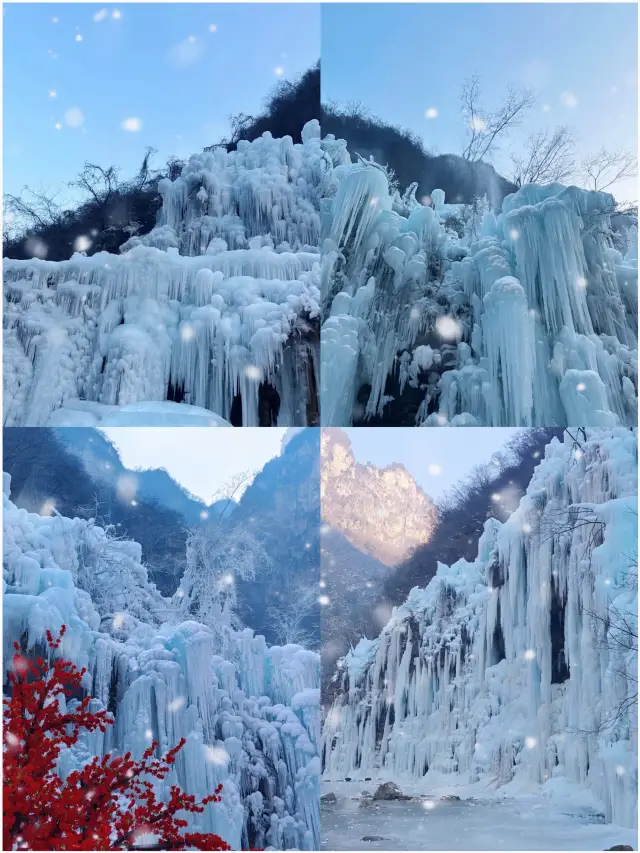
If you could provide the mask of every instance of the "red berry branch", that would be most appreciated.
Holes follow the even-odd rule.
[[[221,786],[199,802],[176,785],[171,786],[168,803],[157,799],[151,779],[164,780],[185,743],[184,738],[162,758],[153,757],[159,743],[153,742],[138,762],[130,755],[96,757],[81,769],[72,771],[64,781],[56,771],[56,763],[63,747],[71,747],[78,741],[81,730],[105,732],[114,719],[105,711],[89,711],[91,697],[86,697],[72,710],[63,712],[67,699],[80,694],[86,669],[79,670],[71,662],[58,658],[48,663],[41,657],[29,662],[21,653],[17,642],[10,679],[11,698],[4,701],[4,779],[3,850],[73,850],[192,849],[216,851],[232,849],[216,834],[185,832],[188,822],[179,813],[201,813],[207,804],[221,801]],[[67,628],[63,625],[57,641],[47,631],[47,642],[52,653],[57,651]]]

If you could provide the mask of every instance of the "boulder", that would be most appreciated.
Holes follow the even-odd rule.
[[[321,804],[327,805],[328,804],[332,804],[337,802],[337,798],[334,792],[329,792],[329,793],[322,795],[320,799]]]
[[[410,798],[402,794],[398,786],[392,782],[385,782],[379,786],[373,796],[373,801],[386,800],[405,800]]]
[[[442,801],[460,801],[461,798],[459,796],[450,794],[447,794],[440,797],[441,802]]]
[[[627,845],[616,845],[610,848],[607,848],[607,851],[632,851],[635,849],[631,846]]]
[[[384,837],[376,835],[367,835],[362,837],[362,841],[369,842],[384,841],[385,839]]]

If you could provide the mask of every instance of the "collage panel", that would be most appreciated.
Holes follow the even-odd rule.
[[[578,850],[637,849],[637,430],[616,426],[610,429],[504,428],[457,430],[322,428],[321,574],[327,603],[322,612],[322,850]]]
[[[101,10],[90,4],[15,4],[6,7],[4,21],[5,112],[4,325],[4,425],[9,426],[305,426],[319,423],[319,199],[322,176],[319,95],[320,22],[318,5],[146,3]],[[110,79],[98,102],[95,97],[95,79]],[[229,77],[240,52],[246,57],[240,74]]]
[[[334,168],[330,199],[325,203],[322,287],[322,380],[321,421],[323,426],[633,426],[637,421],[637,4],[333,3],[322,6],[322,132],[331,145]],[[579,32],[568,59],[565,34]],[[612,62],[602,43],[616,45]]]
[[[5,428],[3,438],[4,640],[4,849],[56,850],[153,849],[319,849],[320,628],[319,577],[319,431],[311,428],[220,430],[201,428],[74,428]]]

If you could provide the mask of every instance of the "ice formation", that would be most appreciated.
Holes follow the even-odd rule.
[[[637,827],[637,431],[617,426],[609,431],[596,428],[550,443],[516,512],[505,522],[487,520],[475,561],[443,565],[426,588],[414,588],[375,640],[364,639],[343,661],[340,692],[325,717],[322,746],[324,773],[329,780],[378,775],[386,779],[425,778],[428,785],[472,784],[478,781],[506,790],[540,785],[547,794],[570,783],[587,786],[600,801],[607,820],[622,826]]]
[[[78,252],[65,262],[4,260],[4,419],[8,426],[46,426],[54,411],[63,408],[56,425],[73,425],[78,416],[64,414],[79,400],[114,406],[171,400],[207,409],[225,420],[244,425],[305,425],[317,421],[320,255],[320,200],[328,166],[317,120],[306,124],[300,145],[287,138],[275,139],[267,132],[253,142],[239,142],[235,152],[220,148],[192,156],[177,179],[159,181],[162,204],[156,227],[148,235],[127,240],[118,256],[104,252],[88,257]]]
[[[193,621],[181,622],[172,617],[171,601],[163,599],[147,577],[137,542],[107,542],[105,530],[85,520],[34,514],[18,508],[9,500],[9,476],[4,479],[4,666],[10,665],[14,639],[28,652],[42,647],[47,628],[57,635],[62,624],[69,626],[60,653],[87,670],[85,687],[93,698],[94,709],[107,708],[116,718],[105,734],[86,735],[81,742],[61,756],[59,770],[64,775],[97,755],[130,751],[138,758],[153,739],[158,741],[163,755],[184,736],[187,741],[165,785],[177,784],[200,799],[223,783],[222,803],[208,805],[202,815],[192,815],[193,830],[220,834],[234,849],[319,849],[319,655],[298,646],[270,647],[251,631],[211,630]]]
[[[611,426],[636,424],[637,397],[637,229],[630,223],[625,236],[626,256],[613,247],[611,219],[616,204],[612,195],[557,185],[527,185],[505,199],[497,216],[486,200],[471,205],[445,204],[443,191],[434,189],[429,206],[418,203],[413,185],[403,197],[390,190],[386,172],[373,162],[347,163],[343,149],[332,141],[342,158],[334,169],[323,208],[321,423],[340,427],[385,416],[386,406],[398,397],[411,401],[403,425],[552,426]]]

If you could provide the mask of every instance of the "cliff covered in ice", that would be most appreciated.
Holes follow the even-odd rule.
[[[615,200],[610,194],[557,185],[527,185],[505,198],[497,216],[485,198],[471,205],[447,204],[440,189],[418,203],[414,184],[402,198],[390,189],[386,171],[371,161],[336,166],[323,206],[322,325],[322,424],[340,426],[363,421],[393,425],[512,426],[631,425],[636,422],[637,378],[637,228],[630,223],[614,238]]]
[[[637,826],[637,431],[619,427],[611,430],[589,429],[561,442],[553,438],[517,510],[503,523],[491,518],[486,524],[475,560],[439,566],[437,574],[425,589],[415,588],[375,640],[363,639],[341,663],[340,690],[327,714],[323,732],[323,768],[328,780],[376,775],[397,780],[424,778],[429,786],[480,783],[511,792],[539,786],[549,796],[573,783],[587,787],[601,803],[607,820],[625,826]]]
[[[107,708],[116,719],[106,732],[88,735],[60,757],[59,772],[65,775],[97,755],[131,752],[137,759],[154,739],[163,755],[183,737],[187,742],[158,795],[167,794],[172,783],[201,799],[223,783],[222,803],[209,804],[201,815],[192,815],[193,830],[220,834],[234,849],[317,849],[319,845],[319,656],[298,646],[269,647],[249,630],[211,629],[192,621],[180,622],[171,604],[148,580],[137,542],[109,540],[104,530],[85,520],[29,513],[9,500],[9,478],[5,475],[4,512],[4,662],[10,666],[13,641],[19,641],[24,652],[33,654],[43,646],[47,628],[57,635],[63,623],[68,626],[60,654],[87,670],[84,687],[93,698],[93,709]]]
[[[55,425],[92,425],[116,417],[121,407],[170,401],[208,410],[214,424],[223,419],[238,425],[305,425],[317,421],[320,254],[320,199],[328,166],[317,120],[306,124],[299,144],[267,134],[252,142],[239,142],[234,152],[221,148],[192,156],[176,181],[160,180],[162,203],[157,225],[147,236],[128,239],[117,256],[102,251],[90,257],[78,252],[62,263],[35,258],[28,261],[4,260],[4,424],[35,426],[47,424],[55,411]],[[153,425],[166,410],[152,407],[146,410],[147,425]]]

